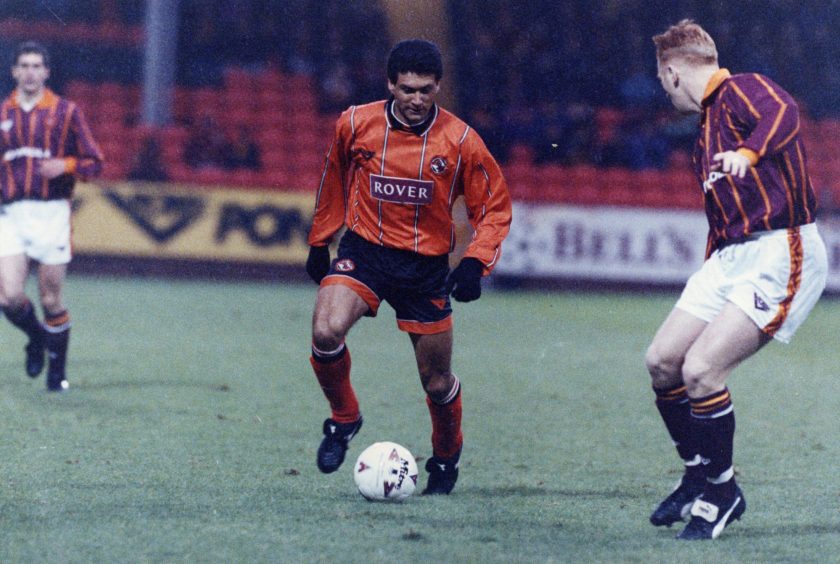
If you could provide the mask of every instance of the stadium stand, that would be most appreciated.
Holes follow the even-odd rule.
[[[695,208],[701,204],[688,156],[694,133],[694,119],[675,115],[656,83],[651,36],[680,17],[693,17],[708,27],[719,41],[725,67],[766,72],[794,93],[803,109],[803,127],[814,183],[827,209],[840,209],[840,83],[831,63],[840,57],[832,32],[840,23],[840,10],[782,0],[771,15],[750,10],[750,19],[733,21],[721,6],[697,0],[660,5],[638,0],[618,2],[524,2],[513,15],[502,0],[449,1],[450,19],[459,23],[453,38],[456,112],[476,127],[503,165],[516,200],[605,205]],[[160,141],[162,163],[173,182],[314,190],[337,113],[350,104],[381,98],[386,94],[381,69],[390,41],[386,34],[358,34],[357,29],[387,29],[386,18],[377,0],[336,1],[268,0],[211,3],[194,0],[181,0],[177,85],[174,93],[172,125],[151,132],[140,123],[143,4],[126,0],[84,0],[85,9],[47,12],[36,4],[14,0],[0,4],[0,49],[9,53],[20,40],[36,37],[55,51],[53,86],[81,104],[107,156],[106,180],[125,179],[143,142],[153,133]],[[243,125],[251,132],[261,157],[261,169],[191,169],[182,159],[192,125],[209,115],[230,139]],[[732,6],[749,10],[748,0],[733,0]]]

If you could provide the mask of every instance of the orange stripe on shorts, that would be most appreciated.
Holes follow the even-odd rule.
[[[761,330],[766,334],[772,337],[780,328],[784,323],[788,316],[792,302],[801,285],[804,256],[803,246],[799,228],[797,227],[788,229],[788,238],[791,262],[789,278],[785,297],[780,304],[778,314]]]

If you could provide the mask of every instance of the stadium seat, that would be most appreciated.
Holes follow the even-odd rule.
[[[534,160],[534,150],[529,146],[521,143],[517,143],[510,148],[508,162],[511,163],[520,163],[531,164]]]
[[[223,71],[223,86],[226,91],[247,92],[254,92],[255,79],[254,74],[249,72],[242,68],[238,67],[226,67]]]
[[[215,116],[217,110],[221,105],[220,98],[217,90],[208,88],[197,88],[190,91],[191,115],[194,117],[205,115]]]
[[[681,169],[666,169],[665,174],[666,199],[669,207],[696,209],[702,208],[703,204],[703,199],[700,189],[692,172],[687,169],[679,168]]]
[[[179,162],[167,165],[170,178],[173,182],[186,183],[193,182],[194,176],[194,171],[188,166],[182,162]]]
[[[643,195],[638,193],[639,185],[633,171],[622,167],[610,167],[602,170],[598,181],[593,190],[599,195],[599,200],[606,205],[617,206],[639,206],[643,205]]]
[[[250,170],[244,169],[246,170],[234,170],[229,173],[228,178],[230,184],[238,186],[254,186],[258,178],[260,178],[258,171]]]
[[[279,167],[277,168],[272,168],[269,170],[264,170],[258,173],[254,181],[257,186],[269,188],[287,188],[291,179],[286,172],[286,171]]]
[[[65,95],[70,99],[80,104],[84,101],[94,102],[98,97],[98,88],[92,83],[80,80],[72,80],[67,83],[65,89]]]
[[[286,75],[275,69],[269,69],[255,75],[254,80],[255,88],[260,91],[270,90],[271,91],[276,91],[282,88],[286,82]]]
[[[192,176],[192,181],[195,183],[215,186],[227,184],[229,180],[229,171],[220,168],[212,167],[207,167],[194,170]]]

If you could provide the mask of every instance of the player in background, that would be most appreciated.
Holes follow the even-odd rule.
[[[511,200],[501,170],[475,130],[435,103],[443,71],[441,56],[435,44],[421,40],[407,40],[394,45],[386,62],[390,99],[348,108],[337,121],[334,141],[328,152],[309,237],[310,251],[306,266],[311,279],[320,284],[313,317],[311,365],[333,412],[323,425],[324,437],[317,452],[317,465],[324,474],[336,471],[344,460],[349,440],[359,431],[363,421],[350,377],[352,359],[344,338],[362,316],[375,316],[383,299],[395,309],[398,328],[409,334],[431,418],[433,456],[427,460],[428,482],[424,494],[449,494],[456,482],[463,439],[461,429],[461,383],[451,369],[453,325],[449,295],[465,303],[481,297],[480,279],[496,265],[511,219]],[[457,197],[464,195],[468,216],[475,232],[460,263],[449,273],[448,256],[456,244],[451,208]],[[347,228],[339,244],[337,257],[331,263],[328,245],[343,226]]]
[[[27,334],[29,340],[26,346],[26,373],[33,378],[42,373],[48,351],[47,390],[60,391],[68,387],[65,369],[71,321],[62,296],[67,266],[71,259],[70,226],[70,199],[77,178],[87,179],[100,174],[103,157],[79,108],[72,102],[60,97],[45,86],[50,72],[49,56],[45,48],[36,42],[25,42],[17,48],[12,68],[16,88],[0,107],[0,138],[2,206],[0,210],[0,307],[9,321]],[[43,325],[38,319],[34,307],[25,294],[25,284],[30,271],[30,259],[38,262],[38,286],[44,317]]]
[[[805,152],[799,132],[799,109],[789,94],[767,77],[755,73],[733,75],[719,66],[716,45],[708,33],[691,20],[683,20],[655,38],[659,81],[673,104],[681,112],[700,113],[699,134],[694,151],[694,170],[703,191],[709,227],[707,256],[702,268],[691,277],[677,303],[656,334],[645,356],[659,411],[686,469],[677,489],[660,504],[649,518],[654,526],[668,526],[690,516],[690,521],[677,537],[686,540],[716,538],[726,526],[744,513],[747,504],[733,472],[734,407],[726,381],[732,370],[774,338],[787,344],[814,306],[824,289],[827,271],[826,250],[814,224],[816,201],[806,167]]]

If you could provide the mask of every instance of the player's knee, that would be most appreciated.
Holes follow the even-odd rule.
[[[645,357],[645,363],[648,371],[652,379],[653,386],[659,388],[668,386],[676,379],[680,378],[682,359],[676,358],[664,352],[653,343],[646,352]]]
[[[343,341],[346,335],[346,330],[338,324],[327,318],[318,320],[313,323],[313,342],[314,346],[321,350],[333,350],[339,346]]]
[[[430,374],[420,374],[424,384],[424,391],[431,397],[433,401],[441,400],[447,397],[451,392],[454,381],[454,377],[450,371],[442,372],[438,371]]]
[[[686,385],[687,392],[694,397],[698,395],[706,395],[705,390],[714,388],[715,379],[716,373],[711,363],[706,359],[701,356],[689,355],[684,362],[682,369],[682,378]]]
[[[64,309],[60,294],[53,292],[45,292],[40,295],[41,304],[44,310],[49,313],[58,313],[64,310]]]
[[[7,311],[17,311],[24,307],[27,301],[26,293],[16,293],[10,294],[0,293],[0,309]]]

